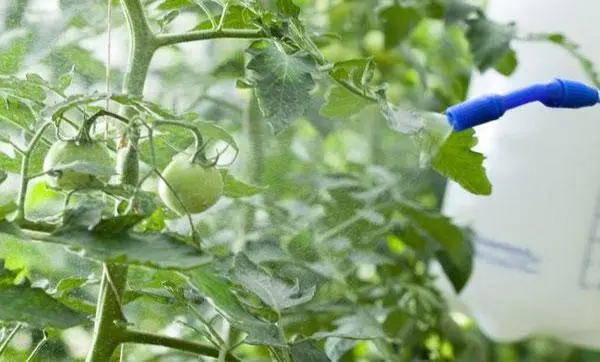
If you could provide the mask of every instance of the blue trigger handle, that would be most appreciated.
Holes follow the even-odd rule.
[[[579,108],[592,106],[600,102],[598,90],[585,84],[575,81],[560,79],[556,79],[546,84],[538,84],[523,88],[504,95],[490,95],[477,98],[449,107],[446,111],[447,118],[455,131],[460,131],[498,119],[503,116],[506,111],[533,102],[538,101],[548,107],[555,108]]]

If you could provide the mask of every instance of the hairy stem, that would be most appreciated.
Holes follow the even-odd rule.
[[[122,311],[120,302],[125,288],[127,273],[127,267],[118,265],[114,265],[104,264],[96,313],[92,348],[86,359],[87,362],[99,362],[109,361],[115,350],[121,342],[124,329],[123,325],[116,322],[123,321]],[[115,291],[120,294],[115,296]]]
[[[25,204],[28,185],[30,180],[29,173],[29,164],[31,156],[37,144],[42,138],[43,134],[52,123],[50,122],[45,122],[37,131],[33,137],[27,148],[23,153],[21,162],[20,185],[18,195],[17,208],[17,212],[15,217],[15,221],[18,222],[25,220]]]
[[[220,350],[214,347],[181,339],[138,331],[128,330],[123,335],[123,342],[127,342],[141,344],[158,345],[172,348],[197,354],[211,357],[218,358]],[[225,361],[233,361],[231,362],[239,361],[236,357],[230,354],[226,354]]]
[[[0,346],[0,356],[2,355],[4,351],[5,351],[12,340],[17,333],[22,327],[22,324],[19,323],[14,327],[6,338],[2,343]]]
[[[158,46],[164,46],[187,42],[220,38],[258,39],[267,37],[267,34],[261,29],[252,29],[248,30],[244,29],[216,29],[214,30],[202,30],[183,33],[171,34],[161,34],[156,36]]]
[[[86,360],[88,362],[102,362],[109,361],[115,350],[120,345],[124,328],[122,323],[114,322],[125,322],[122,312],[121,301],[127,282],[127,266],[104,263],[95,321],[93,344]],[[155,38],[149,26],[140,0],[120,0],[129,26],[130,42],[130,52],[127,72],[124,81],[123,90],[127,95],[142,96],[149,67],[154,53],[157,48]],[[118,170],[122,180],[137,180],[139,172],[137,145],[132,144],[131,137],[125,145],[128,146],[126,156],[132,162],[123,162],[123,170]],[[121,109],[127,119],[130,111]],[[134,137],[135,142],[139,137]]]

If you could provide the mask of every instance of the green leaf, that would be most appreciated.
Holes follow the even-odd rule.
[[[43,291],[41,288],[32,288],[28,280],[16,285],[13,282],[16,277],[15,274],[3,268],[3,262],[0,260],[0,306],[0,321],[11,322],[21,322],[26,323],[32,327],[41,329],[52,328],[64,329],[83,324],[87,321],[87,315],[73,310],[69,308]]]
[[[381,10],[378,15],[382,23],[385,36],[385,46],[387,50],[400,44],[420,22],[421,17],[417,10],[412,5],[401,5],[397,3]]]
[[[365,340],[368,339],[375,339],[388,338],[381,325],[370,311],[363,308],[358,310],[354,313],[342,317],[335,321],[337,328],[331,332],[317,332],[312,338],[319,339],[329,337],[336,337]]]
[[[12,235],[23,240],[39,240],[67,246],[72,250],[81,251],[84,256],[96,260],[121,264],[143,265],[163,269],[190,269],[204,264],[211,258],[201,253],[195,248],[187,244],[178,236],[168,233],[139,233],[131,231],[116,233],[108,233],[103,225],[112,221],[104,220],[91,230],[87,227],[75,226],[66,226],[47,236],[29,235],[21,231],[14,225],[6,221],[0,223],[0,233]],[[124,223],[130,220],[119,220]]]
[[[279,313],[285,309],[297,306],[309,302],[314,296],[316,289],[316,285],[306,290],[301,291],[298,281],[292,286],[282,280],[272,275],[265,270],[255,264],[243,253],[236,254],[234,265],[234,272],[235,280],[246,289],[256,295],[267,305],[271,307]]]
[[[515,36],[516,31],[513,24],[499,24],[482,17],[468,21],[469,26],[466,35],[469,42],[476,66],[482,72],[494,66],[499,60],[503,58],[510,48],[510,42]]]
[[[329,337],[325,342],[325,352],[329,359],[333,362],[337,362],[341,360],[348,352],[354,348],[358,341],[351,339],[345,339],[337,337]]]
[[[0,121],[8,122],[10,124],[22,128],[30,130],[37,122],[37,117],[29,104],[24,100],[20,98],[8,95],[4,97],[0,97]]]
[[[327,117],[345,119],[356,115],[371,103],[366,99],[356,95],[344,87],[334,86],[329,90],[325,96],[326,100],[320,111],[320,115]]]
[[[237,5],[233,5],[229,7],[224,19],[223,28],[228,29],[258,29],[256,24],[257,16],[253,11],[246,7]],[[204,20],[192,30],[208,30],[212,28],[212,22],[209,20]],[[213,22],[219,23],[221,19],[221,14],[213,18]]]
[[[477,12],[479,9],[478,7],[468,3],[463,0],[448,0],[445,5],[446,5],[445,14],[445,20],[448,25],[453,24],[457,22],[466,20],[471,15]]]
[[[492,186],[487,176],[483,163],[485,157],[480,153],[471,150],[477,143],[474,130],[470,129],[460,132],[453,132],[443,144],[435,157],[433,161],[433,168],[441,174],[457,182],[464,188],[470,192],[477,195],[490,195],[492,191]]]
[[[498,62],[494,67],[498,72],[506,76],[510,76],[516,69],[518,65],[518,61],[517,56],[514,50],[510,49]]]
[[[20,69],[25,58],[33,42],[33,34],[25,29],[16,29],[8,32],[4,32],[0,39],[0,59],[2,60],[0,63],[0,73],[7,74],[17,73]]]
[[[70,227],[82,227],[86,228],[95,226],[99,223],[102,217],[102,212],[105,206],[104,202],[97,200],[91,200],[82,203],[76,207],[64,210],[63,215],[63,225]]]
[[[48,292],[55,298],[72,309],[83,312],[90,315],[95,314],[96,307],[92,302],[69,295],[75,290],[92,283],[96,281],[85,278],[75,277],[66,277],[68,278],[61,279],[54,289],[48,290]]]
[[[290,345],[290,351],[292,355],[294,362],[328,362],[330,361],[326,354],[316,345],[315,341],[308,339],[302,341],[296,342]]]
[[[262,187],[245,183],[237,179],[229,173],[229,171],[225,169],[220,169],[224,184],[223,195],[231,198],[235,198],[248,197],[258,194],[264,190]]]
[[[296,18],[299,16],[300,12],[300,7],[294,4],[293,0],[276,0],[276,6],[279,12],[287,16],[295,17]]]
[[[67,73],[73,69],[75,73],[79,74],[84,78],[86,82],[91,83],[104,79],[105,73],[105,64],[94,56],[93,52],[76,44],[70,44],[63,46],[54,48],[45,61],[49,65],[55,68],[55,72],[61,74]]]
[[[170,10],[179,9],[192,5],[192,2],[189,0],[165,0],[161,2],[161,3],[158,7],[158,9],[163,10]]]
[[[310,102],[310,92],[315,86],[312,74],[316,70],[315,63],[310,55],[301,53],[291,54],[284,52],[281,45],[271,42],[261,41],[256,43],[248,50],[253,56],[246,68],[254,71],[252,77],[256,84],[255,93],[261,110],[266,119],[271,125],[275,133],[279,133],[304,114]]]
[[[423,238],[433,245],[444,270],[452,283],[456,291],[460,292],[469,279],[472,271],[473,263],[473,248],[470,241],[459,227],[453,224],[449,218],[439,214],[429,212],[418,207],[407,203],[402,203],[401,208],[404,215],[410,219],[418,234],[413,234],[413,238],[419,236]]]
[[[286,342],[284,337],[275,324],[260,319],[247,311],[242,305],[232,291],[233,287],[231,283],[204,267],[193,270],[188,273],[191,285],[208,297],[211,304],[235,327],[247,333],[246,342],[250,344],[263,344],[273,346],[286,346]]]
[[[230,146],[237,152],[239,152],[239,147],[236,142],[232,135],[222,128],[211,122],[201,121],[193,121],[192,123],[199,129],[205,141],[209,139],[215,139],[220,140],[226,142]]]

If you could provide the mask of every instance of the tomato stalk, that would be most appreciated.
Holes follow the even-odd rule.
[[[115,325],[115,321],[125,322],[125,318],[121,312],[121,300],[125,289],[127,278],[127,266],[115,264],[104,264],[95,320],[94,334],[92,346],[86,360],[87,362],[106,361],[110,360],[115,350],[122,342],[123,328],[121,323]],[[150,63],[157,47],[154,36],[148,24],[144,10],[140,0],[120,0],[128,23],[130,38],[130,54],[128,62],[128,69],[124,80],[123,89],[126,94],[137,96],[142,95]],[[137,180],[139,173],[139,165],[137,161],[136,145],[132,145],[128,149],[125,157],[129,157],[129,162],[122,162],[123,169],[116,171],[121,175],[121,179],[129,181],[133,179]],[[130,111],[120,110],[127,116]]]
[[[87,357],[86,362],[108,361],[122,342],[162,345],[203,355],[219,356],[219,350],[182,340],[139,332],[131,331],[125,328],[126,320],[121,311],[121,302],[127,279],[127,267],[115,264],[104,264],[100,290],[98,299],[92,347]],[[128,24],[130,39],[130,50],[127,70],[123,85],[124,93],[135,96],[142,96],[151,60],[156,50],[160,47],[190,41],[220,38],[261,38],[266,36],[263,30],[235,30],[223,29],[221,24],[216,29],[178,34],[155,35],[150,28],[142,4],[140,0],[120,0]],[[126,161],[121,163],[117,171],[121,176],[121,180],[130,185],[136,186],[139,180],[139,158],[137,152],[137,141],[139,137],[139,127],[129,127],[129,133],[123,136],[120,149],[124,152]],[[123,107],[120,112],[125,118],[133,117],[133,110]],[[199,132],[195,133],[197,146],[202,149],[202,141]],[[237,361],[235,357],[227,353],[226,360]]]
[[[28,185],[31,178],[29,176],[29,164],[31,156],[36,145],[42,138],[43,134],[52,123],[53,122],[46,122],[36,131],[26,150],[23,150],[21,163],[20,184],[18,195],[17,208],[16,215],[14,221],[17,222],[21,222],[25,220],[25,211],[24,211]]]

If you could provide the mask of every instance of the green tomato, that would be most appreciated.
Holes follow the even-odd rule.
[[[61,164],[68,164],[77,161],[85,161],[94,163],[109,168],[113,168],[113,161],[106,147],[102,144],[95,142],[86,142],[78,143],[72,139],[68,141],[58,141],[52,145],[45,157],[43,168],[45,172],[49,171]],[[111,177],[99,177],[88,173],[65,169],[56,174],[46,175],[46,182],[51,188],[69,191],[78,189],[95,188],[100,184],[107,183]]]
[[[371,30],[365,34],[363,38],[363,43],[365,48],[369,53],[373,55],[377,55],[385,51],[385,37],[384,33],[378,30]]]
[[[200,164],[192,163],[190,156],[184,153],[175,156],[165,169],[162,174],[167,183],[162,179],[159,180],[158,187],[159,196],[167,207],[181,215],[185,214],[185,209],[190,213],[199,213],[204,211],[214,205],[223,194],[223,180],[219,170],[214,167],[204,167]],[[177,195],[185,206],[184,208],[177,198]]]

